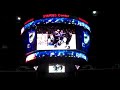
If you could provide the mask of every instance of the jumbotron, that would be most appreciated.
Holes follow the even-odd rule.
[[[21,30],[21,36],[23,39],[23,45],[24,43],[26,53],[25,54],[25,63],[29,65],[35,66],[39,66],[38,67],[40,71],[43,66],[43,68],[46,67],[45,72],[52,73],[65,73],[70,71],[73,69],[70,69],[71,67],[72,66],[85,64],[88,60],[88,58],[87,54],[89,50],[90,44],[90,40],[91,30],[89,26],[87,21],[79,17],[77,17],[65,14],[45,14],[36,18],[36,17],[30,19],[24,23],[24,25]]]

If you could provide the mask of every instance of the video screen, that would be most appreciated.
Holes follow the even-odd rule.
[[[49,73],[65,73],[65,65],[59,64],[49,64]]]
[[[51,25],[45,25],[43,26],[38,26],[37,31],[37,50],[65,50],[72,49],[76,49],[76,38],[75,29],[74,27],[70,27],[63,25],[64,26],[60,25],[62,26],[58,25],[53,25],[55,26]]]

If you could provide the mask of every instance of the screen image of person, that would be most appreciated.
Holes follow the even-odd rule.
[[[48,30],[46,34],[46,32],[44,33],[37,33],[37,50],[52,50],[67,49],[76,49],[76,34],[71,32],[73,31],[69,29],[65,29],[53,28],[52,30]]]

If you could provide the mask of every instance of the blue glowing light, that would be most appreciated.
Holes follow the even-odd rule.
[[[79,20],[74,19],[70,18],[45,18],[37,20],[36,20],[29,23],[24,26],[25,29],[29,28],[31,25],[36,24],[41,24],[44,23],[42,24],[55,23],[63,23],[76,25],[81,26],[90,31],[91,33],[90,27],[85,23]]]
[[[78,51],[68,50],[51,50],[47,51],[39,51],[41,52],[38,51],[34,53],[37,59],[38,58],[42,57],[40,58],[48,56],[51,57],[68,57],[81,58],[85,60],[85,61],[89,61],[88,60],[87,56],[83,53],[79,51],[78,53]],[[31,54],[30,53],[30,55],[31,55]],[[29,56],[29,55],[28,54],[28,56]]]

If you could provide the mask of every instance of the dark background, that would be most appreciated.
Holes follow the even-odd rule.
[[[11,2],[9,1],[5,1],[1,3],[0,8],[0,35],[0,66],[1,70],[6,70],[13,69],[18,66],[22,63],[24,58],[23,59],[24,51],[21,43],[20,36],[20,30],[23,25],[23,22],[35,16],[38,16],[47,13],[62,13],[69,14],[75,16],[80,17],[88,21],[91,28],[92,33],[91,42],[91,47],[88,54],[89,58],[89,64],[90,64],[97,68],[110,68],[115,64],[116,64],[120,63],[119,56],[119,16],[119,9],[117,3],[117,2],[106,2],[99,0],[73,0],[69,1],[65,0],[64,1],[60,0],[59,1],[55,0],[48,0],[50,1],[44,0],[35,0],[27,1],[18,0]],[[92,15],[92,14],[93,9],[94,10],[98,11],[98,14],[96,16]],[[16,21],[16,16],[19,16],[23,19],[20,21]],[[2,47],[7,45],[7,48]]]

